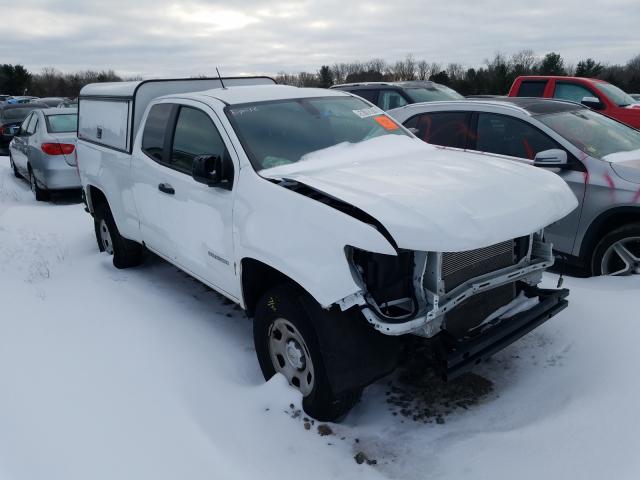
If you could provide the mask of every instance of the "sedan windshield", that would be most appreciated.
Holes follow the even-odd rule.
[[[57,115],[46,115],[47,131],[50,133],[60,133],[75,132],[77,128],[78,119],[77,114],[61,114]]]
[[[255,169],[260,170],[297,162],[306,154],[345,142],[357,143],[383,135],[408,135],[400,126],[388,117],[378,107],[372,107],[359,98],[351,97],[317,97],[315,98],[291,99],[229,106],[225,110],[239,137]]]
[[[590,110],[581,110],[564,112],[539,116],[538,119],[581,150],[592,157],[600,159],[609,154],[640,149],[640,131],[636,130],[605,116]]]
[[[457,100],[464,99],[464,97],[454,90],[442,85],[434,85],[429,87],[409,88],[404,88],[405,91],[413,101],[417,103],[422,102]]]
[[[625,107],[636,102],[631,96],[619,88],[609,83],[594,82],[595,86],[602,92],[614,103],[619,107]]]

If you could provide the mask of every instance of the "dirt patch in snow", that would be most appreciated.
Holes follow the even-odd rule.
[[[405,360],[392,379],[387,383],[386,400],[390,410],[394,416],[401,416],[417,422],[444,424],[447,416],[458,410],[466,410],[480,402],[493,392],[493,382],[475,373],[468,373],[448,382],[442,380],[435,369],[432,355],[428,348],[418,347],[410,350],[407,354],[409,360]]]

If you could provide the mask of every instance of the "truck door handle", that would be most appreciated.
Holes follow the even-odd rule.
[[[161,192],[172,195],[175,194],[175,191],[173,187],[169,184],[165,183],[162,183],[158,185],[158,188]]]

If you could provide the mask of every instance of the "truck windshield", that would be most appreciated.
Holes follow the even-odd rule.
[[[430,87],[410,88],[405,88],[405,92],[410,96],[413,101],[417,103],[422,102],[454,100],[460,100],[465,98],[454,90],[445,86],[435,85]]]
[[[582,109],[575,111],[571,111],[538,116],[539,120],[584,152],[593,157],[600,159],[609,154],[640,149],[640,131],[636,130],[605,116],[587,109]]]
[[[619,88],[609,83],[595,82],[594,81],[594,85],[614,103],[619,107],[625,107],[631,104],[635,103],[635,100],[628,94]]]
[[[225,107],[226,114],[235,129],[252,164],[257,171],[299,161],[304,155],[345,142],[356,143],[383,135],[408,135],[399,125],[384,114],[379,108],[371,106],[358,98],[350,97],[316,97],[251,103]]]

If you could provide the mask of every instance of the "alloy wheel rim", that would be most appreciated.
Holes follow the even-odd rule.
[[[604,253],[601,264],[601,271],[603,275],[622,276],[640,274],[640,237],[629,237],[620,240],[611,245]]]
[[[306,342],[296,327],[286,319],[277,318],[270,327],[268,337],[270,358],[276,371],[284,375],[288,382],[306,396],[313,390],[315,382],[315,375],[313,363]]]
[[[106,221],[102,219],[99,226],[100,238],[104,249],[109,255],[113,255],[113,245],[111,237]]]

